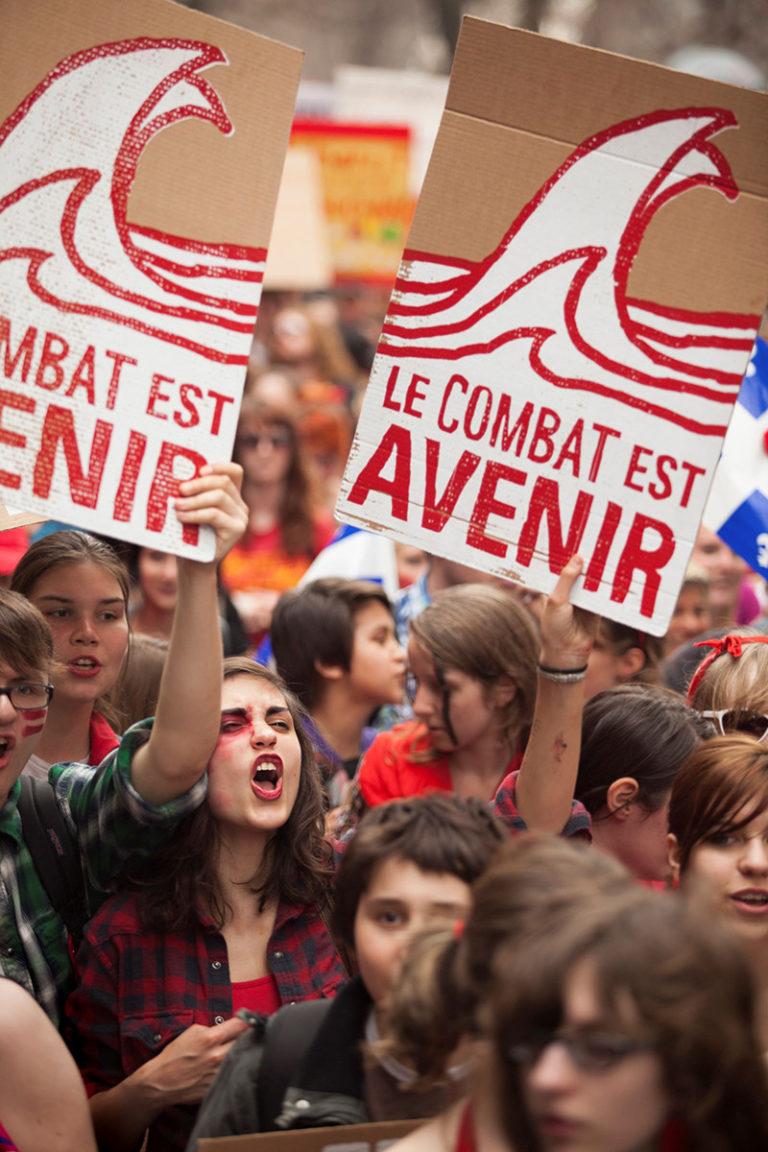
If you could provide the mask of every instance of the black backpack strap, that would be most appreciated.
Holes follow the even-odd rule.
[[[84,925],[88,918],[85,888],[78,844],[57,802],[53,786],[47,781],[22,775],[18,808],[21,819],[24,840],[51,904],[63,920],[76,948],[81,939]]]
[[[261,1131],[275,1131],[275,1119],[280,1115],[286,1091],[294,1082],[305,1056],[321,1025],[332,1003],[330,999],[319,999],[286,1005],[269,1019],[266,1035],[264,1055],[257,1083],[258,1105]]]
[[[237,1014],[251,1023],[251,1028],[237,1039],[225,1058],[213,1083],[202,1103],[186,1151],[197,1150],[199,1140],[277,1130],[275,1122],[281,1111],[285,1094],[331,1005],[331,1000],[318,1000],[286,1005],[269,1018],[242,1010]]]

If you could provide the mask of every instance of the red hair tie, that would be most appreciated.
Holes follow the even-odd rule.
[[[768,643],[768,636],[764,635],[751,636],[745,635],[728,634],[718,639],[709,639],[695,643],[694,647],[698,648],[707,647],[712,650],[708,653],[697,667],[688,689],[687,700],[691,702],[702,679],[707,670],[717,658],[725,652],[735,659],[741,658],[743,645],[750,643]]]

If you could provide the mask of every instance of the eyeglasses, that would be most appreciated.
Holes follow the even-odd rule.
[[[0,697],[7,696],[16,711],[21,712],[47,708],[54,693],[53,685],[30,682],[23,682],[10,687],[0,688]]]
[[[736,732],[747,734],[760,742],[765,741],[768,736],[768,716],[753,711],[742,709],[727,709],[725,710],[705,710],[698,713],[704,718],[715,722],[719,732],[723,735]]]
[[[513,1044],[507,1048],[507,1057],[512,1063],[531,1066],[537,1063],[545,1049],[553,1044],[562,1045],[575,1065],[585,1072],[599,1072],[608,1070],[629,1056],[653,1049],[653,1044],[618,1034],[590,1032],[586,1033],[571,1033],[564,1031],[542,1032],[527,1040]]]
[[[237,444],[242,448],[252,450],[258,449],[261,444],[266,444],[275,450],[286,448],[291,444],[291,437],[289,433],[275,433],[262,435],[256,434],[247,434],[237,438]]]

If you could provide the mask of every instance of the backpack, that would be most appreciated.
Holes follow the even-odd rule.
[[[76,950],[82,938],[84,925],[89,918],[85,886],[78,843],[57,802],[53,786],[48,781],[22,775],[18,809],[21,819],[24,841],[51,904],[63,921]]]
[[[268,1018],[244,1010],[239,1014],[252,1026],[234,1042],[201,1106],[187,1148],[195,1150],[200,1139],[276,1130],[275,1122],[281,1111],[284,1097],[331,1005],[331,1000],[316,1000],[287,1005]]]

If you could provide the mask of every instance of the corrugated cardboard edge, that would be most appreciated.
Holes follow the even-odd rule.
[[[199,1140],[197,1146],[198,1152],[322,1152],[326,1149],[342,1150],[347,1146],[358,1152],[367,1145],[370,1152],[381,1152],[392,1143],[406,1136],[423,1124],[424,1120],[392,1121],[359,1125],[307,1129],[302,1131],[261,1133]]]

